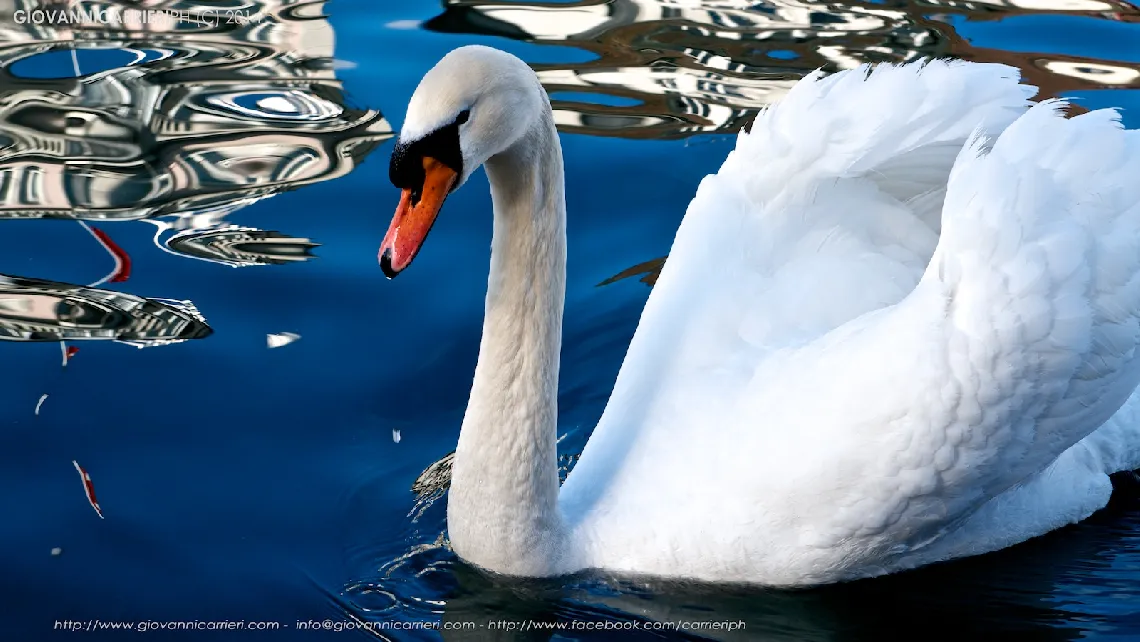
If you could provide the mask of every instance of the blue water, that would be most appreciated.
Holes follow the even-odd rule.
[[[875,3],[876,27],[866,28],[867,5],[818,5],[809,25],[784,5],[721,1],[719,11],[662,12],[663,0],[543,3],[463,3],[332,0],[323,9],[265,0],[257,4],[279,30],[183,30],[146,39],[109,27],[83,30],[72,67],[70,35],[42,36],[14,23],[2,25],[28,35],[0,44],[0,274],[42,280],[0,286],[0,333],[35,341],[0,341],[4,376],[0,404],[0,565],[3,640],[54,639],[69,622],[242,620],[280,622],[276,631],[156,631],[157,639],[346,639],[367,633],[298,630],[297,621],[556,622],[735,621],[747,627],[715,638],[777,640],[976,639],[980,638],[1129,640],[1140,637],[1140,493],[1123,485],[1110,506],[1083,523],[1000,553],[852,585],[788,592],[645,584],[604,577],[517,583],[488,579],[460,563],[439,541],[445,527],[442,488],[416,478],[454,448],[477,353],[491,229],[486,179],[479,173],[452,197],[413,269],[390,283],[381,276],[375,254],[399,195],[386,179],[391,140],[418,79],[444,52],[476,42],[512,51],[546,73],[563,133],[569,205],[569,270],[560,405],[563,454],[579,453],[603,407],[661,258],[701,178],[719,167],[737,131],[777,85],[818,67],[950,53],[978,60],[1014,61],[1051,93],[1075,97],[1086,107],[1122,106],[1127,126],[1140,128],[1140,8],[1112,0],[1087,11],[979,9],[900,2]],[[612,631],[514,632],[444,631],[447,639],[611,639]],[[113,311],[87,314],[94,330],[54,316],[108,297]],[[82,217],[130,258],[129,275],[85,228],[69,217]],[[657,85],[636,73],[651,68],[715,81]],[[151,317],[136,316],[143,297],[192,301],[210,330],[185,306],[159,301]],[[255,250],[226,224],[280,233]],[[89,506],[74,460],[90,474],[104,520]],[[439,639],[439,631],[381,630],[387,639]],[[138,633],[102,630],[81,633],[90,640],[127,640]],[[269,350],[267,334],[299,334],[293,343]],[[632,639],[683,639],[679,633],[641,631]],[[78,350],[63,368],[59,338]],[[155,344],[176,326],[183,343]],[[22,336],[40,309],[38,334]],[[268,265],[230,266],[235,256]],[[114,271],[121,279],[83,289]],[[711,55],[739,63],[727,72]]]

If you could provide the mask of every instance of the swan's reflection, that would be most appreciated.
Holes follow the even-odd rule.
[[[737,132],[756,111],[780,97],[799,77],[815,68],[844,69],[866,62],[910,60],[927,56],[951,56],[981,62],[1000,62],[1019,67],[1028,82],[1041,88],[1041,98],[1084,89],[1140,87],[1140,64],[1048,53],[1025,53],[975,47],[955,32],[952,19],[993,20],[1009,16],[1059,14],[1117,21],[1140,22],[1140,9],[1122,0],[905,0],[899,3],[718,0],[691,2],[676,0],[582,0],[560,3],[495,0],[445,0],[443,13],[425,23],[425,28],[444,32],[494,35],[537,43],[576,47],[591,52],[596,58],[584,63],[533,64],[552,97],[557,122],[564,131],[638,138],[682,137],[705,132]]]
[[[390,541],[385,551],[359,549],[352,567],[362,568],[366,558],[386,560],[376,572],[357,578],[342,589],[340,606],[362,620],[440,620],[452,628],[440,631],[447,640],[547,640],[557,633],[585,640],[612,640],[616,628],[569,630],[574,622],[621,623],[623,636],[639,639],[769,640],[775,642],[906,639],[939,640],[988,639],[996,635],[1015,639],[1076,640],[1083,632],[1071,626],[1071,610],[1086,612],[1085,604],[1072,604],[1088,591],[1087,604],[1095,605],[1137,595],[1133,575],[1140,562],[1140,485],[1126,473],[1113,476],[1115,491],[1109,505],[1083,522],[995,553],[936,565],[896,575],[809,590],[788,591],[655,580],[606,574],[547,580],[504,578],[483,573],[458,560],[445,541],[445,492],[450,482],[450,453],[424,470],[411,488],[417,496],[409,541],[426,532],[434,538],[393,554]],[[1116,626],[1128,626],[1110,613],[1084,618],[1082,627],[1111,633]],[[682,631],[668,628],[679,622],[735,622],[744,626]],[[503,623],[544,622],[547,629],[524,631]],[[563,479],[574,461],[566,456],[560,463]]]
[[[1134,546],[1140,521],[1140,494],[1135,486],[1115,480],[1116,491],[1108,506],[1085,521],[996,553],[935,565],[902,574],[803,591],[785,591],[641,582],[631,584],[638,590],[608,594],[586,586],[570,597],[663,622],[737,618],[746,622],[743,630],[731,633],[702,632],[705,637],[724,640],[882,640],[905,639],[938,640],[991,639],[1072,640],[1097,630],[1110,635],[1129,625],[1110,612],[1081,621],[1083,632],[1072,626],[1072,604],[1083,591],[1073,585],[1101,586],[1086,601],[1135,599],[1136,589],[1116,580],[1121,567],[1132,569],[1140,557]],[[609,585],[621,586],[623,581],[610,577]]]
[[[997,553],[936,565],[897,575],[808,590],[791,591],[659,581],[610,575],[544,580],[492,577],[457,560],[441,537],[432,544],[416,545],[372,575],[346,586],[339,606],[359,619],[379,622],[397,618],[442,620],[446,640],[543,640],[552,639],[609,640],[620,630],[622,639],[670,639],[761,640],[777,642],[905,639],[938,640],[993,639],[1073,640],[1091,629],[1110,635],[1127,630],[1128,623],[1112,610],[1090,615],[1088,605],[1122,603],[1137,596],[1131,575],[1140,561],[1134,545],[1140,535],[1140,492],[1117,477],[1117,490],[1108,506],[1082,522]],[[443,507],[433,506],[428,517],[443,529]],[[519,625],[525,622],[543,622],[543,628],[526,631]],[[1072,610],[1082,612],[1081,629],[1072,626]],[[426,594],[443,596],[427,605],[418,597]],[[593,628],[571,629],[591,622]],[[678,626],[707,628],[678,630]]]

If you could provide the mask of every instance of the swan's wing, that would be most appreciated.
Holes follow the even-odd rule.
[[[798,422],[805,435],[763,434],[752,445],[759,449],[781,451],[797,465],[771,463],[779,480],[810,489],[804,499],[816,504],[795,509],[805,522],[829,525],[813,534],[821,547],[855,539],[892,545],[898,554],[921,547],[949,531],[992,498],[1028,480],[1109,419],[1131,395],[1140,378],[1140,133],[1122,130],[1115,111],[1103,110],[1066,120],[1055,102],[1037,105],[1002,133],[988,152],[985,138],[974,139],[963,151],[950,178],[939,245],[917,288],[900,303],[858,318],[813,343],[760,366],[739,416],[757,423],[773,419]],[[803,400],[805,389],[820,390],[817,404],[794,408],[786,399]],[[1109,472],[1119,461],[1086,462],[1088,470]],[[1028,519],[1012,514],[1002,528],[1015,531]],[[978,534],[978,551],[986,550],[985,534]]]
[[[754,205],[773,201],[776,195],[794,193],[791,187],[855,178],[867,180],[884,193],[903,203],[931,228],[938,231],[948,175],[961,148],[976,128],[996,135],[1026,111],[1037,88],[1019,84],[1019,70],[1005,65],[971,63],[958,60],[930,60],[901,65],[862,66],[826,77],[818,70],[795,85],[782,102],[760,114],[749,136],[743,136],[719,173],[742,187]]]
[[[817,72],[797,83],[781,102],[762,112],[717,173],[704,178],[679,229],[667,261],[647,303],[605,411],[564,491],[565,500],[587,510],[604,491],[608,498],[635,497],[642,486],[670,494],[669,473],[677,457],[715,461],[720,454],[676,446],[702,440],[732,418],[731,406],[763,360],[780,348],[811,340],[867,311],[896,303],[912,290],[934,250],[947,178],[959,151],[976,129],[998,134],[1026,110],[1036,89],[1018,84],[1018,71],[1008,66],[935,60],[898,66],[863,67],[827,76]],[[628,492],[614,492],[623,479]]]

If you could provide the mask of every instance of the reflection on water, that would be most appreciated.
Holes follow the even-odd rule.
[[[175,217],[170,229],[200,229],[217,225],[225,214],[281,191],[345,175],[380,142],[391,136],[391,128],[378,111],[348,108],[333,70],[333,32],[321,14],[321,2],[256,2],[256,19],[245,25],[179,23],[162,32],[87,23],[61,28],[5,23],[0,58],[0,127],[6,144],[0,156],[0,218],[80,217],[91,221]],[[44,68],[61,55],[70,58],[78,70],[59,78],[28,77],[31,70]],[[154,8],[193,9],[188,2],[147,3]],[[128,55],[126,64],[115,55],[113,68],[102,70],[111,54]],[[26,9],[35,3],[17,2]]]
[[[1127,639],[1134,626],[1119,598],[1136,592],[1131,584],[1140,565],[1140,494],[1136,483],[1114,476],[1115,492],[1108,506],[1085,521],[997,553],[932,566],[902,574],[802,591],[770,590],[596,574],[546,580],[518,579],[487,575],[457,560],[442,535],[430,536],[400,553],[384,554],[385,563],[375,572],[347,584],[334,601],[347,617],[381,622],[441,620],[458,628],[441,631],[444,640],[559,640],[585,622],[597,626],[568,639],[610,640],[619,629],[623,639],[813,641],[1027,639],[1045,641],[1076,640],[1093,630],[1112,639]],[[721,630],[680,631],[666,627],[681,622],[723,622]],[[495,629],[496,623],[538,621],[551,628],[528,631]],[[444,507],[429,507],[426,521],[443,525]],[[426,482],[429,487],[439,482],[437,469]],[[1079,625],[1072,624],[1073,610],[1082,614]],[[461,628],[463,622],[476,622],[477,630]]]
[[[165,242],[165,246],[175,253],[185,256],[199,258],[236,267],[252,265],[277,264],[306,260],[312,257],[310,250],[318,245],[307,239],[290,237],[276,232],[236,226],[228,226],[212,229],[195,229],[183,230],[169,237]]]
[[[900,2],[807,2],[800,0],[630,0],[558,2],[517,2],[513,0],[445,0],[443,13],[425,23],[425,28],[444,32],[494,35],[537,43],[571,46],[589,51],[597,57],[585,63],[533,64],[552,96],[558,124],[564,131],[639,138],[676,138],[703,132],[737,132],[759,108],[780,98],[798,78],[819,67],[835,72],[866,62],[905,61],[928,56],[950,56],[982,62],[1003,62],[1020,68],[1028,82],[1041,88],[1041,98],[1081,89],[1140,87],[1140,64],[1056,54],[1014,52],[976,47],[954,32],[951,19],[993,20],[1022,15],[1064,15],[1140,23],[1140,9],[1122,0],[904,0]],[[583,98],[558,100],[558,92],[571,92]]]
[[[150,299],[113,291],[28,278],[0,275],[0,340],[42,342],[73,340],[114,340],[142,347],[169,344],[209,336],[212,331],[201,314],[189,301]]]
[[[535,43],[577,47],[595,55],[589,62],[533,64],[552,98],[556,119],[562,131],[604,136],[657,139],[740,131],[762,107],[780,98],[801,76],[819,67],[833,72],[869,62],[902,62],[930,56],[954,57],[979,62],[998,62],[1019,68],[1026,82],[1039,88],[1039,100],[1086,89],[1140,89],[1140,63],[1052,53],[1011,51],[975,46],[955,31],[954,20],[995,21],[1017,16],[1067,16],[1140,24],[1140,9],[1124,0],[904,0],[897,2],[807,2],[799,0],[630,0],[558,2],[517,2],[513,0],[445,0],[443,13],[425,22],[424,28],[442,32],[492,35]],[[650,286],[656,281],[665,256],[636,265],[606,280],[602,285],[633,276]]]
[[[19,0],[0,10],[0,220],[57,218],[109,222],[144,220],[156,226],[155,244],[165,252],[235,267],[292,263],[309,259],[316,242],[278,232],[228,224],[227,214],[283,191],[345,175],[393,132],[379,111],[348,107],[334,72],[334,34],[322,13],[322,2],[283,0],[216,2],[147,2],[147,9],[167,11],[164,20],[126,22],[79,20],[64,24],[22,24],[14,18],[49,5]],[[106,1],[50,5],[126,15],[138,3]],[[108,316],[84,338],[123,338],[126,326]],[[20,320],[6,311],[0,315],[0,338],[28,337]],[[136,306],[110,306],[116,316],[136,314],[130,324],[150,324],[155,320]],[[130,260],[113,243],[106,229],[89,228],[119,262]],[[70,296],[105,303],[104,291],[76,288]],[[79,338],[78,329],[33,332],[35,337]],[[178,20],[184,12],[216,16],[213,20]],[[239,12],[244,21],[216,19],[228,11]],[[206,335],[180,329],[187,339]]]

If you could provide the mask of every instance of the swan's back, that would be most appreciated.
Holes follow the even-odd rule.
[[[1136,137],[1096,114],[1067,122],[1046,105],[1025,116],[1034,88],[1018,85],[1016,70],[1005,66],[938,61],[810,76],[759,117],[716,174],[705,178],[687,212],[631,345],[605,412],[563,491],[562,504],[592,565],[709,579],[801,584],[885,571],[927,551],[999,494],[1031,479],[1112,415],[1135,386],[1136,294],[1132,285],[1140,255],[1136,194],[1114,183],[1101,162],[1109,146],[1122,166],[1139,163]],[[1092,268],[1096,285],[1068,295],[1086,306],[1044,310],[1062,321],[1083,308],[1087,336],[1047,335],[1048,350],[1027,339],[1034,301],[1050,302],[1063,277],[1026,268],[1051,229],[1074,217],[1083,235],[1055,256],[1112,263]],[[1042,363],[1049,351],[1085,354],[1074,371],[1045,372],[1041,384],[1076,392],[1048,402],[1070,414],[1042,410],[1044,387],[1021,388],[1002,363]],[[1010,329],[997,338],[959,325],[953,306],[1005,306],[986,320]],[[1071,404],[1090,403],[1085,389],[1105,384],[1100,368],[1109,372],[1114,392],[1096,412],[1076,413]],[[981,257],[980,268],[952,286],[935,273],[965,256]],[[994,423],[1015,408],[1031,417],[1028,437]],[[1046,204],[1032,194],[1044,175],[1065,178]],[[960,356],[990,360],[980,372],[955,365]],[[1017,297],[1001,289],[1015,276],[1029,279]],[[995,203],[991,212],[971,209],[978,200]],[[1109,234],[1120,247],[1093,240]],[[984,156],[994,138],[999,155]]]

